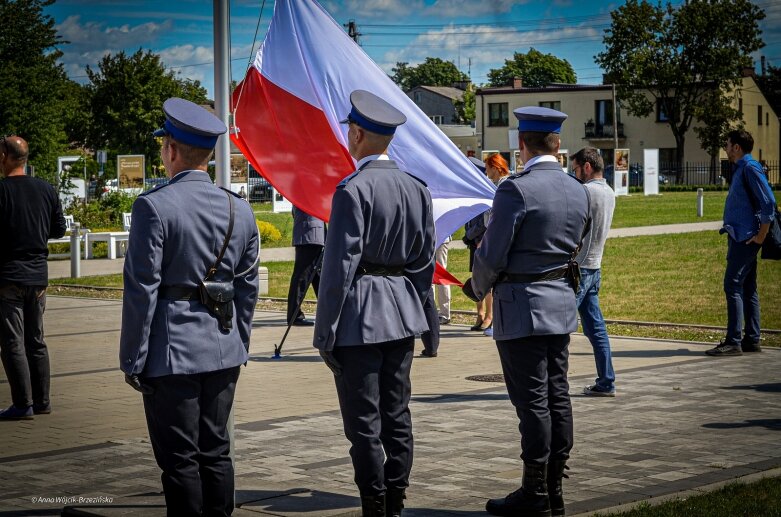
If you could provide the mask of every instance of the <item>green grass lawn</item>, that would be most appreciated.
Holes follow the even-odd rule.
[[[781,517],[781,478],[775,477],[762,479],[748,484],[736,483],[728,485],[718,490],[684,499],[677,499],[653,506],[646,503],[630,511],[609,514],[597,513],[595,517],[718,517]]]
[[[697,192],[665,192],[658,196],[645,196],[641,194],[634,194],[630,196],[620,196],[616,198],[616,205],[612,227],[617,228],[669,224],[689,223],[721,220],[727,193],[726,191],[704,192],[703,211],[704,217],[698,218],[696,214]]]
[[[611,319],[725,326],[726,322],[726,307],[722,286],[726,255],[726,238],[713,231],[684,234],[621,238],[608,240],[603,261],[601,305],[606,318]],[[759,260],[758,272],[762,307],[762,325],[766,328],[781,328],[781,262]],[[264,264],[269,270],[269,296],[286,298],[293,262],[273,262]],[[468,278],[468,250],[450,250],[448,270],[462,281]],[[63,279],[53,282],[121,287],[121,275],[107,275],[74,279]],[[474,310],[474,304],[457,289],[452,288],[452,305],[453,309]],[[315,299],[311,288],[307,298]]]
[[[656,196],[646,196],[639,194],[618,197],[612,227],[617,228],[682,223],[689,223],[721,220],[727,193],[723,191],[704,192],[704,218],[696,217],[696,192],[671,192]],[[275,241],[262,242],[263,246],[269,248],[290,246],[292,237],[292,216],[288,213],[272,213],[270,203],[251,203],[257,219],[271,223],[280,230],[281,238]],[[454,240],[460,240],[465,232],[461,227],[453,236]]]

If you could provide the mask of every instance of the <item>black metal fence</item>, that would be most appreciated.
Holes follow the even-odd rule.
[[[710,162],[660,162],[658,176],[660,186],[670,186],[721,185],[726,186],[731,177],[732,165],[728,160],[722,160],[714,165]],[[763,161],[762,163],[765,174],[771,185],[781,186],[781,164],[777,161]],[[632,163],[629,167],[629,187],[639,187],[644,185],[643,165],[639,163]],[[605,168],[605,176],[610,184],[613,180],[613,166],[608,164]]]
[[[682,163],[670,162],[661,162],[659,168],[660,184],[663,176],[667,184],[676,185],[719,185],[726,184],[731,175],[733,165],[728,160],[722,160],[714,164],[710,162],[686,162]],[[780,165],[778,161],[763,161],[762,164],[765,174],[771,185],[781,184]]]

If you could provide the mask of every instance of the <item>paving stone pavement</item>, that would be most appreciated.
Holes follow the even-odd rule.
[[[619,393],[615,399],[590,399],[577,393],[593,378],[593,358],[587,340],[575,334],[571,348],[571,386],[575,424],[575,445],[565,486],[569,515],[677,492],[781,466],[781,349],[731,358],[705,358],[704,344],[613,338]],[[50,297],[46,325],[52,359],[54,414],[31,421],[0,423],[4,446],[0,452],[0,515],[57,515],[66,503],[78,503],[78,498],[110,498],[125,501],[159,501],[160,479],[148,442],[140,400],[122,381],[116,366],[119,302]],[[286,347],[289,355],[280,362],[268,358],[282,331],[282,314],[259,313],[253,340],[253,358],[240,377],[235,416],[236,480],[239,500],[255,500],[235,515],[348,515],[358,504],[332,380],[311,347],[311,330],[295,328]],[[412,410],[415,439],[415,459],[405,516],[484,515],[485,500],[516,489],[520,481],[519,440],[516,416],[502,384],[465,381],[468,375],[498,373],[500,369],[494,347],[488,339],[452,325],[444,328],[440,358],[414,361]],[[8,398],[6,381],[0,376],[0,399]],[[163,515],[158,507],[131,515]]]

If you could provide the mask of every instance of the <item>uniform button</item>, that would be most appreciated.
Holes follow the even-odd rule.
[[[318,341],[323,341],[324,339],[324,337],[322,336],[318,336]]]
[[[126,362],[128,364],[132,363],[132,359],[127,359]]]

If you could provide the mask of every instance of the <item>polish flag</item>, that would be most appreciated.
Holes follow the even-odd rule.
[[[332,196],[338,183],[355,170],[355,162],[347,150],[347,126],[339,123],[350,111],[349,93],[357,89],[367,90],[386,100],[407,116],[407,122],[397,129],[387,153],[401,169],[425,181],[431,193],[438,245],[470,219],[491,207],[495,186],[462,153],[362,49],[347,35],[339,24],[314,0],[277,0],[268,33],[244,79],[233,93],[234,127],[231,138],[256,169],[286,198],[304,211],[325,221],[329,219]],[[460,285],[459,281],[438,265],[434,282]]]

